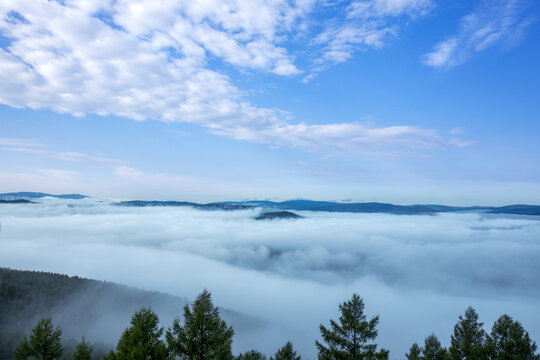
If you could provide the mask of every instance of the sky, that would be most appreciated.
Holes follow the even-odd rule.
[[[82,193],[103,198],[174,199],[206,202],[223,200],[308,198],[320,200],[383,201],[401,204],[438,202],[459,205],[498,205],[514,203],[540,203],[540,171],[538,135],[540,131],[540,46],[539,3],[533,0],[449,1],[421,0],[367,0],[361,1],[319,0],[236,0],[172,1],[99,0],[33,1],[3,0],[0,9],[0,191],[38,191],[56,193]]]
[[[289,339],[304,359],[316,359],[315,339],[320,339],[319,326],[339,317],[338,305],[357,293],[364,299],[367,318],[380,315],[376,344],[390,350],[390,360],[404,359],[405,353],[414,342],[421,344],[433,331],[445,347],[449,345],[453,327],[469,305],[475,308],[488,333],[498,317],[506,313],[521,322],[533,341],[540,342],[540,313],[537,306],[540,293],[540,244],[540,218],[533,216],[504,215],[473,213],[447,213],[435,215],[410,215],[297,212],[305,218],[259,221],[253,219],[263,210],[215,211],[200,210],[189,207],[125,207],[94,199],[68,200],[45,198],[34,204],[13,204],[0,207],[1,230],[0,235],[0,263],[4,267],[52,272],[110,281],[148,290],[165,292],[192,300],[205,288],[211,291],[216,305],[264,320],[267,326],[248,330],[236,329],[233,345],[235,354],[254,348],[270,356]],[[91,340],[114,342],[128,325],[127,318],[116,324],[77,334]],[[118,319],[109,309],[103,309],[103,320]],[[161,325],[167,328],[173,320],[160,313]],[[68,328],[80,327],[88,330],[88,325],[72,322]],[[62,319],[59,314],[52,319],[56,323]]]

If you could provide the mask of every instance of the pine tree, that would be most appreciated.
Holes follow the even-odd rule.
[[[93,350],[93,349],[86,341],[83,336],[81,343],[79,343],[76,349],[76,351],[73,355],[73,359],[76,360],[91,360],[91,354]]]
[[[278,349],[274,356],[269,360],[300,360],[301,358],[294,349],[292,344],[289,340],[283,347]]]
[[[406,355],[407,360],[421,360],[421,358],[422,348],[416,343],[414,343],[410,348],[408,353]]]
[[[63,353],[63,349],[61,343],[61,335],[62,333],[59,327],[53,328],[53,326],[51,318],[45,318],[40,320],[36,326],[33,329],[29,339],[25,336],[21,343],[17,345],[13,352],[13,358],[16,360],[34,359],[47,360],[59,359]]]
[[[435,334],[432,334],[426,338],[424,343],[422,360],[445,360],[447,352],[446,349],[441,346],[440,342]]]
[[[229,360],[233,358],[231,347],[234,330],[220,318],[218,308],[213,305],[210,292],[204,290],[193,303],[191,309],[189,305],[184,306],[184,322],[181,326],[179,319],[175,320],[171,328],[167,332],[167,342],[174,355],[178,355],[181,359],[192,360]]]
[[[159,328],[159,317],[149,308],[142,308],[132,316],[131,322],[131,326],[124,331],[117,345],[117,353],[110,352],[105,359],[134,360],[162,360],[170,358],[168,349],[165,343],[161,338],[163,333],[163,328]]]
[[[388,351],[384,349],[377,351],[377,344],[371,342],[377,337],[378,332],[376,328],[379,321],[378,315],[367,321],[364,312],[365,305],[363,299],[354,293],[351,299],[338,306],[341,313],[339,320],[339,324],[333,320],[330,320],[331,329],[328,329],[321,324],[320,327],[321,335],[327,347],[316,341],[319,360],[329,360],[338,359],[342,360],[379,359],[388,359]]]
[[[464,316],[459,316],[458,322],[455,326],[453,335],[451,337],[451,345],[449,349],[450,355],[452,360],[482,360],[486,358],[485,351],[484,351],[486,336],[485,331],[482,329],[483,323],[478,322],[478,315],[472,307],[468,307],[465,312]]]
[[[240,354],[236,357],[236,360],[265,360],[267,359],[265,355],[260,352],[256,350],[250,350]]]
[[[114,351],[112,350],[110,350],[108,354],[104,356],[103,360],[116,360],[117,358],[117,357]]]
[[[535,354],[536,348],[536,343],[530,339],[529,335],[518,321],[514,321],[509,315],[502,315],[494,324],[492,328],[491,334],[488,338],[487,343],[488,352],[491,360],[540,360],[540,355]]]

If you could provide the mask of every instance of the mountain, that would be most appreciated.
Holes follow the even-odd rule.
[[[289,200],[287,201],[272,203],[274,207],[283,208],[281,209],[297,210],[301,211],[302,210],[310,210],[314,208],[324,207],[327,206],[340,205],[340,203],[334,202],[324,201],[302,200]]]
[[[241,210],[254,208],[255,206],[243,204],[229,203],[230,202],[201,204],[192,202],[176,201],[150,201],[134,200],[132,201],[125,201],[114,203],[114,205],[119,206],[147,207],[164,207],[169,206],[173,207],[184,206],[188,206],[200,209],[209,210]]]
[[[439,212],[438,210],[422,205],[410,205],[406,206],[383,203],[372,202],[370,203],[354,203],[340,204],[318,207],[310,209],[312,211],[344,212],[363,213],[379,213],[402,214],[430,214]]]
[[[78,194],[63,194],[57,195],[45,193],[37,192],[14,192],[12,193],[0,193],[0,199],[10,200],[15,199],[36,199],[46,197],[51,197],[63,199],[83,199],[89,196]]]
[[[522,204],[497,207],[489,206],[474,206],[462,207],[432,204],[428,205],[419,204],[411,205],[396,205],[388,203],[371,202],[361,203],[345,203],[307,200],[291,200],[282,202],[264,201],[255,201],[235,202],[229,202],[237,205],[244,204],[269,209],[299,211],[316,211],[337,212],[360,213],[384,213],[401,215],[428,214],[455,212],[478,212],[502,214],[540,215],[540,206],[536,205],[526,205]]]
[[[4,199],[0,199],[0,204],[24,204],[33,203],[35,202],[25,199],[10,199],[8,200]]]
[[[220,203],[210,203],[206,204],[201,204],[197,207],[204,209],[213,210],[243,210],[255,208],[255,206],[242,204]]]
[[[355,213],[380,213],[403,214],[428,214],[440,212],[440,210],[429,206],[421,205],[410,205],[406,206],[375,202],[365,203],[343,203],[324,201],[300,200],[289,200],[284,202],[258,201],[235,202],[231,204],[246,204],[265,208],[285,210],[302,211],[350,212]]]
[[[540,216],[540,205],[517,204],[497,207],[493,206],[468,206],[462,207],[433,204],[396,205],[388,203],[373,202],[357,203],[344,203],[329,201],[318,201],[302,199],[297,199],[280,202],[265,200],[235,201],[214,202],[205,204],[183,201],[152,201],[136,200],[116,202],[112,205],[121,206],[144,207],[174,207],[187,206],[205,210],[245,210],[259,207],[264,209],[280,211],[314,211],[360,213],[384,213],[401,215],[428,214],[455,212],[479,212],[497,214],[533,215]],[[0,203],[30,203],[29,199],[37,199],[48,196],[63,199],[85,199],[87,195],[75,194],[66,194],[58,195],[36,192],[18,192],[14,193],[0,193]]]
[[[277,212],[267,212],[263,213],[256,217],[254,218],[257,220],[265,220],[284,219],[291,219],[302,218],[302,216],[296,214],[288,211],[279,211]]]
[[[151,201],[135,200],[130,201],[125,201],[114,203],[114,205],[121,206],[145,207],[151,207],[172,206],[189,206],[196,207],[200,204],[190,202],[178,201]]]
[[[488,211],[492,209],[494,209],[494,207],[484,206],[474,206],[462,207],[443,205],[430,204],[428,205],[421,205],[419,206],[424,206],[440,212],[454,212],[475,211]]]
[[[540,206],[536,205],[515,204],[517,205],[511,205],[498,207],[490,209],[490,213],[510,214],[531,215],[540,215]]]

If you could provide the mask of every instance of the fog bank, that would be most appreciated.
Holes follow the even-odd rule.
[[[257,348],[269,353],[288,340],[292,341],[306,359],[316,359],[314,342],[318,335],[318,325],[338,316],[337,306],[356,292],[365,299],[367,314],[381,314],[378,343],[391,350],[390,359],[401,359],[412,342],[420,342],[434,330],[443,344],[447,346],[453,326],[468,305],[475,307],[488,330],[499,315],[507,313],[522,323],[536,342],[540,341],[540,314],[537,305],[540,289],[540,218],[529,216],[498,216],[474,213],[406,216],[402,215],[296,212],[305,218],[292,220],[254,221],[261,209],[234,211],[207,211],[184,207],[167,207],[143,208],[112,206],[107,201],[43,199],[40,204],[0,205],[0,266],[55,272],[117,282],[146,289],[161,291],[193,299],[204,288],[211,290],[216,304],[267,320],[275,329],[256,339],[234,339],[234,351]]]

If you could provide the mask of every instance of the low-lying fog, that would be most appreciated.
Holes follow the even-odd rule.
[[[62,273],[121,283],[146,289],[162,291],[192,299],[205,288],[211,291],[217,305],[267,320],[272,331],[261,332],[258,340],[243,338],[240,331],[234,337],[234,352],[255,348],[271,354],[289,338],[306,359],[316,359],[314,341],[319,337],[318,325],[338,316],[338,305],[356,292],[364,298],[368,315],[380,314],[378,343],[389,350],[391,359],[402,359],[412,342],[420,342],[433,331],[447,347],[453,326],[468,305],[474,306],[488,331],[498,316],[507,313],[521,322],[535,341],[540,342],[540,313],[538,305],[540,290],[540,217],[526,216],[496,216],[474,213],[406,216],[402,215],[298,212],[306,218],[294,220],[257,221],[253,219],[261,210],[223,211],[207,211],[184,207],[137,208],[116,206],[93,200],[70,200],[44,199],[38,204],[0,206],[0,266]]]

